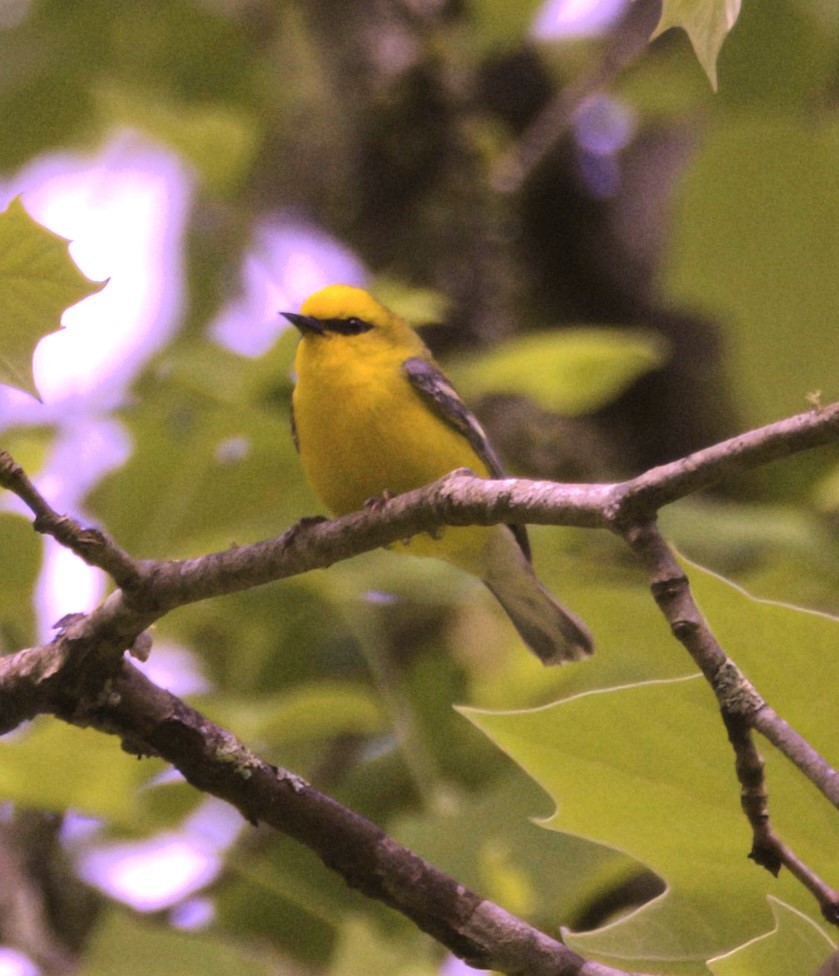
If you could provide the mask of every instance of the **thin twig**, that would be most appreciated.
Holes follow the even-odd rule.
[[[767,721],[766,713],[771,711],[745,676],[721,648],[692,596],[688,580],[674,554],[652,521],[628,529],[626,540],[646,566],[655,600],[669,624],[672,632],[688,651],[717,696],[729,739],[735,752],[735,767],[741,787],[741,804],[753,830],[753,843],[750,858],[776,875],[783,865],[815,896],[824,918],[839,925],[839,894],[816,875],[773,830],[770,823],[763,761],[752,740],[751,728],[757,726],[756,718],[762,715],[763,723],[774,729],[777,723]],[[811,765],[825,762],[810,745],[783,723],[791,745]]]
[[[120,586],[131,586],[139,576],[137,563],[104,532],[96,528],[84,527],[70,517],[56,513],[43,497],[23,470],[7,452],[0,450],[0,486],[5,487],[23,501],[35,516],[33,526],[37,532],[49,535],[90,565],[102,569]]]
[[[786,867],[815,897],[826,920],[839,925],[839,893],[815,874],[776,833],[770,822],[763,760],[754,743],[750,728],[742,717],[723,712],[723,717],[736,758],[736,769],[741,788],[741,804],[753,831],[753,844],[749,857],[776,876],[782,867]]]
[[[661,0],[634,0],[607,40],[601,56],[591,71],[559,92],[538,114],[522,134],[517,143],[499,159],[491,176],[491,183],[500,191],[511,194],[519,192],[538,166],[568,131],[580,107],[592,96],[608,89],[623,70],[637,59],[646,47],[661,13]]]

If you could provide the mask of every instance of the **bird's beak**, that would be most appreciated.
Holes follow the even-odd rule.
[[[290,322],[303,334],[309,333],[322,334],[326,331],[323,324],[319,319],[314,317],[297,313],[285,312],[279,313]]]

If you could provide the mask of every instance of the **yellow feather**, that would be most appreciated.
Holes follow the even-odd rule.
[[[360,509],[367,500],[389,492],[392,496],[424,485],[459,467],[467,467],[483,478],[491,473],[468,439],[418,392],[405,370],[406,360],[421,359],[433,364],[432,356],[414,329],[362,289],[334,284],[309,297],[298,315],[286,313],[302,333],[295,360],[297,378],[293,396],[293,408],[302,466],[311,486],[332,513],[341,514]],[[590,653],[591,642],[583,625],[557,604],[542,587],[510,530],[506,526],[446,529],[439,540],[417,536],[404,549],[410,553],[443,559],[482,578],[505,608],[527,643],[548,664]]]

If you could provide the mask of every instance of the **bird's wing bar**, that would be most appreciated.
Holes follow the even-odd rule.
[[[501,464],[480,424],[443,373],[434,363],[420,357],[412,357],[403,362],[403,370],[411,385],[429,407],[445,422],[466,438],[494,478],[504,478],[504,473]],[[511,525],[510,527],[526,557],[530,559],[530,547],[525,525]]]

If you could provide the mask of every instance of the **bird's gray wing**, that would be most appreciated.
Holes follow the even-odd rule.
[[[411,357],[403,363],[403,371],[414,389],[426,404],[431,409],[446,423],[467,439],[469,443],[494,478],[504,478],[504,473],[501,464],[481,425],[460,397],[445,375],[434,363],[420,357]],[[528,560],[530,559],[530,547],[525,525],[509,525],[511,530]]]
[[[300,453],[299,441],[296,424],[294,410],[293,400],[291,398],[289,402],[290,414],[290,427],[293,443],[298,454]]]

